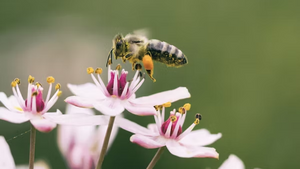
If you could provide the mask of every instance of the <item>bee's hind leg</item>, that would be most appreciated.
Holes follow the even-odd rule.
[[[148,54],[146,54],[143,58],[143,64],[145,68],[147,73],[153,82],[156,82],[156,80],[153,76],[154,68],[152,57]]]

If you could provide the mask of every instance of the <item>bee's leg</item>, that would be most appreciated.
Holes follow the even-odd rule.
[[[107,68],[107,66],[112,64],[112,59],[113,49],[114,49],[113,47],[109,53],[107,60],[106,66]]]
[[[156,80],[153,76],[153,71],[154,67],[152,57],[148,54],[146,54],[143,58],[143,64],[145,68],[147,73],[153,82],[157,81]]]

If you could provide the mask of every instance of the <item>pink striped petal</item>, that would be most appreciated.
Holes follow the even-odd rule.
[[[221,169],[245,169],[245,167],[242,161],[235,155],[231,154],[228,159],[223,162],[223,164],[218,168]]]
[[[40,117],[36,117],[32,119],[30,119],[30,121],[35,128],[41,132],[49,132],[53,130],[56,126],[57,124],[49,120],[42,117],[38,118]]]
[[[3,169],[14,169],[15,167],[15,163],[10,150],[9,146],[5,140],[6,139],[2,136],[0,136],[0,153],[1,151],[0,156],[0,168]]]
[[[83,97],[97,99],[104,99],[106,97],[100,89],[93,83],[84,83],[86,84],[77,85],[69,84],[67,85],[69,89],[70,89],[72,93],[78,96]]]
[[[205,146],[213,143],[217,140],[221,138],[222,134],[220,133],[216,134],[212,134],[206,129],[201,129],[193,131],[192,131],[187,135],[182,138],[179,142],[182,144],[192,146]]]
[[[122,102],[121,100],[117,98],[109,97],[102,101],[96,102],[93,103],[94,108],[101,112],[102,113],[109,116],[116,116],[122,113],[125,109],[121,102]]]
[[[166,140],[161,137],[157,136],[159,137],[143,136],[145,135],[134,134],[136,135],[131,136],[130,141],[139,145],[145,148],[150,149],[157,148],[165,146],[165,144]],[[161,138],[161,140],[158,139]]]
[[[186,158],[193,158],[191,157],[198,158],[219,158],[219,155],[214,148],[207,147],[191,146],[186,146],[182,145],[178,142],[175,140],[171,140],[171,139],[167,141],[166,145],[171,154],[172,154],[179,157]]]
[[[153,105],[146,106],[146,105],[133,104],[129,102],[125,104],[124,105],[125,109],[132,113],[133,114],[141,116],[153,115],[157,114],[157,113],[154,107],[153,106]]]
[[[156,136],[159,134],[157,133],[156,133],[142,126],[138,125],[138,124],[124,118],[120,117],[116,117],[115,123],[121,128],[125,130],[135,134],[139,134],[149,136]]]
[[[94,99],[90,98],[86,98],[78,96],[69,96],[71,97],[67,97],[65,100],[65,102],[66,102],[75,106],[81,107],[84,108],[93,108],[93,103]]]

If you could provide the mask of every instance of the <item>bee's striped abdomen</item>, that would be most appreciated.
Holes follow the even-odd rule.
[[[147,48],[146,46],[147,51],[151,53],[152,59],[160,62],[164,63],[169,66],[173,66],[178,67],[183,65],[187,63],[187,59],[185,55],[183,54],[181,50],[174,46],[169,44],[168,43],[153,39],[154,40],[149,40],[148,43]]]

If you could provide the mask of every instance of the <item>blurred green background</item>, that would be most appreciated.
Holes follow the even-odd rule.
[[[266,169],[298,168],[300,157],[298,151],[300,147],[299,125],[300,111],[300,61],[299,57],[300,35],[300,1],[261,0],[243,1],[236,0],[226,1],[222,0],[166,1],[141,1],[136,0],[115,2],[111,1],[39,1],[35,0],[25,1],[11,1],[5,0],[0,2],[0,78],[0,90],[8,95],[12,94],[10,83],[16,76],[24,82],[21,88],[24,96],[27,87],[26,82],[29,73],[46,86],[46,77],[52,74],[63,87],[63,95],[52,109],[58,108],[64,112],[65,106],[64,99],[71,95],[66,86],[67,83],[79,84],[93,81],[86,73],[86,68],[90,66],[104,68],[107,54],[112,44],[111,39],[118,33],[125,35],[137,29],[148,28],[151,32],[150,38],[160,39],[178,47],[187,55],[189,64],[181,68],[168,68],[163,64],[155,63],[154,77],[158,80],[155,84],[148,78],[137,94],[138,97],[186,85],[193,97],[173,104],[175,109],[187,102],[192,103],[192,108],[183,128],[187,128],[193,122],[195,113],[202,113],[203,119],[196,129],[206,128],[213,133],[221,132],[224,136],[212,145],[220,153],[220,160],[212,159],[182,159],[165,152],[155,168],[198,168],[211,169],[218,168],[230,154],[235,154],[243,160],[247,168],[259,167]],[[148,150],[129,142],[130,133],[120,130],[116,139],[105,159],[103,168],[145,168],[157,150]],[[4,135],[10,146],[16,164],[28,164],[29,144],[29,133],[17,136],[29,130],[29,123],[16,124],[0,121],[0,135]],[[67,167],[58,149],[56,141],[57,129],[49,133],[37,133],[36,159],[46,160],[53,169],[63,169]],[[153,117],[138,117],[125,112],[126,117],[143,125],[154,122]],[[130,65],[123,64],[124,67],[130,70]]]

